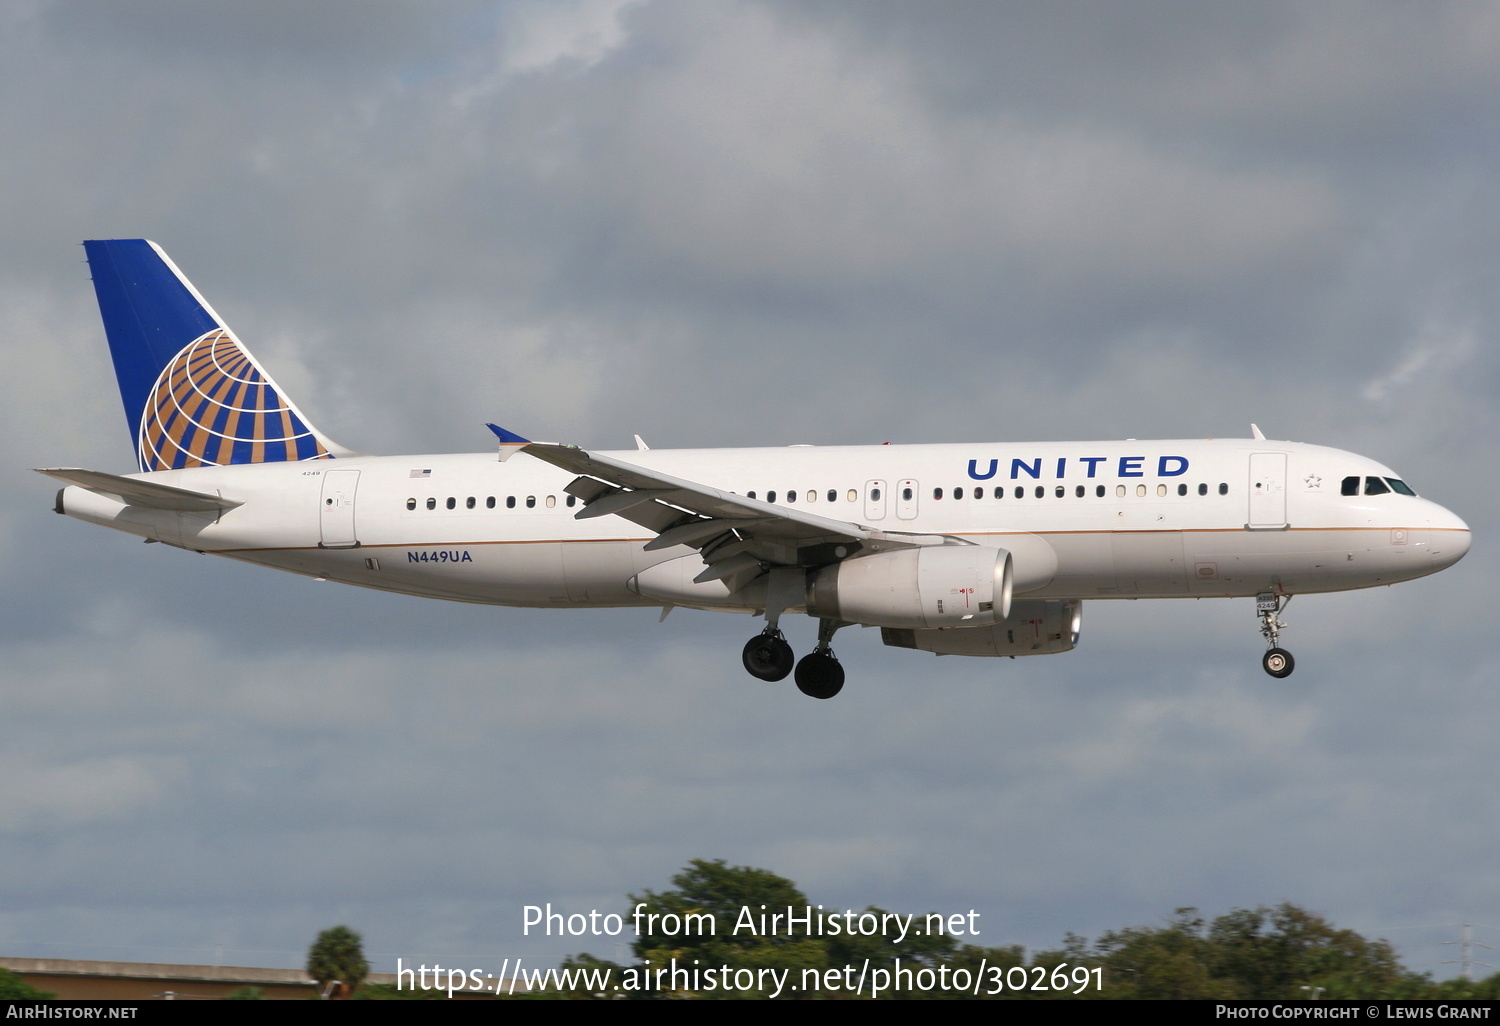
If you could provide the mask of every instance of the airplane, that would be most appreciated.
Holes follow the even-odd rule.
[[[452,601],[532,607],[679,607],[747,613],[765,622],[741,653],[746,671],[765,682],[793,676],[799,691],[822,700],[840,693],[845,676],[830,641],[845,625],[879,626],[884,645],[944,655],[995,657],[1062,653],[1078,645],[1084,599],[1255,597],[1266,673],[1284,679],[1296,665],[1279,640],[1291,596],[1389,585],[1440,571],[1465,556],[1471,533],[1460,517],[1415,493],[1395,471],[1360,455],[1310,444],[1268,440],[1255,425],[1247,438],[666,450],[600,451],[534,441],[491,423],[497,449],[480,454],[371,456],[342,447],[316,429],[157,244],[135,239],[84,242],[140,472],[118,475],[72,467],[38,471],[62,481],[54,511],[165,544],[362,587]],[[817,646],[798,661],[779,625],[789,612],[817,620]]]

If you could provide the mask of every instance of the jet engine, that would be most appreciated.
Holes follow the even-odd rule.
[[[917,649],[941,655],[1008,656],[1051,654],[1069,651],[1077,645],[1081,628],[1081,600],[1046,601],[1024,600],[1013,603],[1008,619],[990,626],[925,629],[882,628],[882,641],[887,646]]]
[[[897,628],[979,627],[998,623],[1009,614],[1013,584],[1012,560],[1008,550],[972,545],[946,545],[897,550],[856,557],[818,570],[808,578],[806,610],[812,616],[836,621]]]

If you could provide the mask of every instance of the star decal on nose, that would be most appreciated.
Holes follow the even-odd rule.
[[[1315,474],[1310,474],[1304,479],[1306,485],[1309,490],[1316,490],[1320,488],[1321,482],[1321,478]]]

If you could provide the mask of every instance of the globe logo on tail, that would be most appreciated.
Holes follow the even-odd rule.
[[[228,331],[217,329],[204,334],[182,349],[163,369],[148,398],[140,425],[138,453],[141,470],[152,471],[233,464],[310,460],[331,456]]]

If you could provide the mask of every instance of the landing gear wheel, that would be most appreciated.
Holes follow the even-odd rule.
[[[795,681],[799,690],[810,697],[821,699],[830,699],[841,691],[845,678],[843,667],[831,653],[815,652],[804,657],[796,664]]]
[[[774,634],[761,634],[750,639],[745,646],[742,655],[744,667],[753,676],[765,681],[772,682],[783,680],[791,673],[795,659],[792,649],[778,631]]]
[[[1288,677],[1293,671],[1295,664],[1293,657],[1288,651],[1280,648],[1272,648],[1266,652],[1263,658],[1263,667],[1266,673],[1273,677],[1279,679]]]

